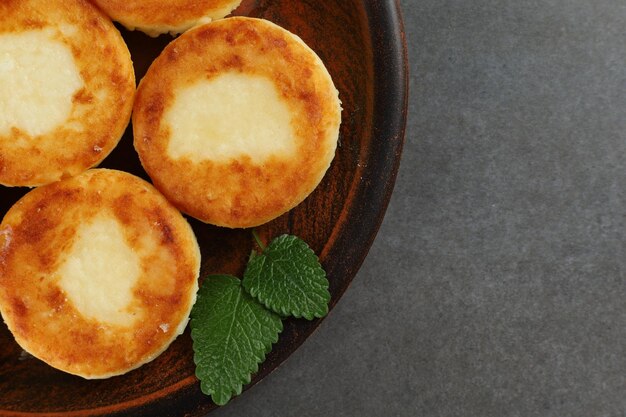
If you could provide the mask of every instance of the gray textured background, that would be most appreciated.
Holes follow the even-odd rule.
[[[385,221],[366,261],[348,292],[318,331],[287,362],[264,381],[210,416],[314,416],[475,416],[479,417],[540,416],[626,417],[626,195],[626,1],[617,0],[402,0],[411,64],[411,97],[405,149],[396,187]]]

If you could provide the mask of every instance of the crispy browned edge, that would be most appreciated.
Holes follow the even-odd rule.
[[[266,222],[286,212],[304,200],[319,183],[334,157],[338,136],[341,113],[337,90],[319,57],[296,36],[266,20],[241,17],[224,19],[192,29],[168,45],[151,66],[139,86],[133,113],[134,143],[142,164],[159,190],[182,211],[205,222],[225,227],[252,227]],[[196,164],[187,158],[173,159],[168,156],[169,127],[163,123],[164,112],[172,105],[176,89],[192,84],[200,79],[210,79],[228,71],[264,77],[275,83],[277,90],[290,109],[297,150],[296,154],[289,158],[273,156],[261,164],[256,163],[246,156],[227,161],[205,160]]]
[[[176,27],[186,23],[195,21],[223,10],[231,11],[240,4],[242,0],[170,0],[166,1],[158,0],[93,0],[93,2],[114,19],[130,27],[156,27],[161,26]]]
[[[195,297],[200,264],[200,254],[194,234],[185,219],[156,189],[142,179],[121,171],[94,169],[73,178],[37,188],[28,193],[9,210],[0,226],[0,310],[5,321],[18,343],[27,351],[56,368],[88,378],[101,378],[124,373],[154,358],[166,348],[176,336],[177,327],[185,325]],[[130,245],[139,247],[141,239],[150,236],[169,259],[162,259],[158,253],[141,253],[142,274],[133,290],[133,307],[146,314],[131,327],[116,326],[83,316],[67,298],[56,282],[55,272],[64,252],[72,246],[78,226],[104,213],[119,222]],[[159,326],[164,323],[170,324],[167,334]],[[167,283],[173,283],[172,291],[165,290]]]
[[[78,26],[77,36],[68,37],[57,31],[57,38],[69,46],[86,86],[73,96],[73,110],[67,122],[51,132],[34,138],[29,137],[25,132],[15,128],[8,137],[0,137],[0,183],[9,186],[37,186],[77,174],[100,163],[116,146],[129,122],[135,90],[135,76],[129,51],[121,35],[108,17],[86,0],[3,0],[0,4],[0,35],[47,28],[55,28],[62,24],[72,24]],[[109,94],[105,100],[98,101],[94,91],[105,88]],[[71,128],[72,121],[85,124],[80,133]],[[31,146],[23,147],[12,146],[19,141],[26,141]]]

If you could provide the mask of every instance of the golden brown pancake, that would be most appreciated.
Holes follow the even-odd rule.
[[[0,5],[0,184],[8,186],[38,186],[80,173],[100,163],[118,143],[130,119],[135,87],[134,72],[129,52],[120,34],[109,18],[86,0],[1,0]]]
[[[94,169],[71,178],[34,189],[17,202],[6,215],[0,226],[0,312],[19,345],[28,352],[56,368],[86,378],[104,378],[125,373],[155,358],[183,331],[196,296],[200,259],[199,248],[190,226],[178,211],[150,184],[130,174],[114,170]]]
[[[158,189],[181,210],[207,223],[229,227],[251,227],[270,221],[302,202],[320,182],[334,157],[338,136],[341,113],[337,90],[321,60],[300,38],[266,20],[234,17],[210,23],[190,30],[168,45],[151,66],[139,86],[133,116],[134,143],[144,167]]]
[[[114,20],[118,21],[131,30],[138,29],[152,36],[170,32],[174,34],[180,33],[198,24],[222,18],[239,6],[242,0],[91,0]]]

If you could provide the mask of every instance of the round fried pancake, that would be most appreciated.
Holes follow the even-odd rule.
[[[171,43],[154,62],[139,85],[133,115],[134,143],[144,167],[159,190],[181,210],[205,222],[226,227],[252,227],[274,219],[302,202],[320,182],[334,157],[338,137],[341,114],[338,92],[320,58],[295,35],[266,20],[240,17],[232,17],[191,29]]]
[[[130,119],[135,88],[134,70],[127,46],[109,18],[86,0],[2,0],[0,4],[0,184],[8,186],[38,186],[80,173],[100,163],[118,143]]]
[[[155,36],[168,32],[174,34],[181,33],[190,28],[199,24],[222,18],[238,7],[242,0],[91,0],[114,20],[118,21],[130,30],[140,30],[151,36]]]
[[[93,169],[72,178],[37,188],[28,193],[9,210],[0,226],[0,312],[19,345],[28,352],[56,368],[86,378],[104,378],[125,373],[155,358],[184,330],[192,306],[195,301],[200,262],[199,248],[190,226],[178,211],[150,184],[130,174],[113,170]]]

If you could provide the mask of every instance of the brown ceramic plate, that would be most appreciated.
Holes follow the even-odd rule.
[[[278,219],[258,229],[262,238],[269,239],[283,233],[293,233],[305,239],[319,256],[329,276],[332,308],[351,282],[367,253],[381,222],[393,188],[403,143],[407,103],[407,69],[406,48],[398,0],[245,0],[234,14],[266,18],[297,34],[318,53],[327,66],[339,90],[343,106],[343,120],[336,158],[321,184],[304,203]],[[89,381],[54,370],[38,360],[24,356],[3,323],[0,327],[0,416],[35,416],[39,415],[82,416],[114,415],[119,416],[203,416],[216,407],[202,394],[195,377],[191,341],[188,331],[156,360],[126,375],[105,380]],[[248,230],[226,230],[191,221],[202,250],[202,274],[229,273],[240,275],[253,245],[253,238]],[[253,383],[260,381],[299,347],[321,322],[289,319],[279,340],[253,379]],[[171,37],[150,38],[140,33],[122,31],[129,45],[139,79]],[[129,128],[118,147],[100,166],[125,170],[147,179],[132,145],[132,134]],[[28,190],[0,187],[0,217]]]

